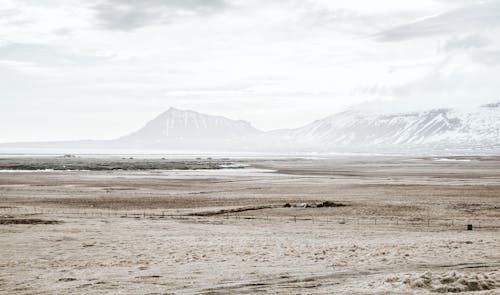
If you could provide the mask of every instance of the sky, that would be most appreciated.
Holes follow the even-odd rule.
[[[450,0],[427,0],[413,1],[389,0],[154,0],[1,0],[0,6],[0,142],[87,139],[111,139],[130,133],[170,107],[247,120],[260,129],[293,128],[349,108],[372,108],[403,111],[440,107],[465,108],[500,100],[500,1]]]

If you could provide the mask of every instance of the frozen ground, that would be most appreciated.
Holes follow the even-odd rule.
[[[22,173],[0,173],[0,294],[254,294],[258,293],[285,294],[436,294],[443,293],[498,294],[500,286],[500,201],[500,161],[495,158],[471,159],[467,161],[437,162],[430,159],[399,159],[341,160],[262,160],[245,163],[254,167],[248,170],[208,172],[198,171],[73,171]],[[332,201],[346,206],[315,208],[284,207],[283,204],[314,204],[320,201]],[[252,208],[270,204],[268,209],[252,210],[229,214],[216,214],[223,208]],[[206,217],[187,216],[198,212],[216,212]],[[475,226],[473,231],[464,230],[469,222]],[[54,224],[42,224],[41,221],[59,221]]]

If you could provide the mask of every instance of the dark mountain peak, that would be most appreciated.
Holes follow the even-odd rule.
[[[220,143],[260,133],[260,131],[254,128],[249,122],[238,120],[234,120],[221,116],[208,115],[189,110],[183,110],[171,107],[169,109],[156,117],[139,130],[120,139],[137,143],[143,143],[147,144],[151,143],[184,148],[183,144],[189,144],[188,148],[198,144],[205,147],[214,144],[219,145]]]

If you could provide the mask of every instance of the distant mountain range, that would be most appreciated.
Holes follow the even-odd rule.
[[[500,152],[500,103],[496,103],[482,106],[467,112],[450,109],[436,109],[419,112],[384,114],[379,114],[363,111],[347,111],[327,117],[297,129],[284,131],[282,135],[297,146],[306,147],[312,150],[328,151],[333,150],[344,150],[390,152],[418,151],[419,150],[432,152],[447,151],[463,152],[484,151]]]
[[[31,143],[13,143],[0,145],[0,151],[31,148],[53,148],[66,150],[99,149],[141,150],[198,152],[262,152],[285,153],[324,153],[347,152],[355,153],[452,154],[500,154],[500,103],[493,103],[476,108],[466,112],[452,109],[436,109],[418,112],[379,114],[366,111],[352,110],[338,113],[296,129],[288,129],[265,132],[254,128],[249,122],[202,114],[192,111],[172,108],[156,117],[139,130],[115,140],[103,141],[78,141]]]

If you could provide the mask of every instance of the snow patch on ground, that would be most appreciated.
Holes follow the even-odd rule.
[[[440,162],[471,162],[471,159],[462,159],[446,158],[434,158],[433,161]]]

